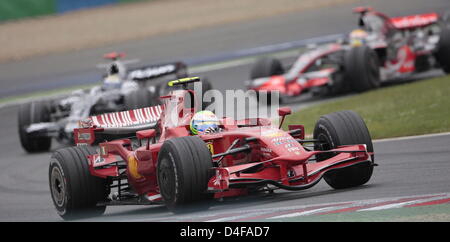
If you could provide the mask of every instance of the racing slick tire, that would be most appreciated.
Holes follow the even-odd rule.
[[[50,150],[52,138],[51,137],[43,136],[37,137],[26,132],[26,128],[33,123],[50,122],[50,111],[49,102],[45,100],[41,100],[23,104],[19,107],[18,120],[18,127],[20,143],[25,150],[30,153],[41,152]]]
[[[206,193],[209,180],[212,176],[212,158],[211,153],[203,140],[196,136],[187,136],[172,139],[165,141],[162,146],[158,156],[157,173],[157,179],[161,194],[167,208],[173,212],[177,213],[193,209],[197,209],[196,205],[202,205],[201,201],[207,202],[210,194]]]
[[[320,141],[314,145],[314,150],[329,150],[342,145],[365,144],[368,152],[373,154],[373,146],[370,134],[362,118],[356,113],[352,111],[341,111],[325,115],[320,117],[315,126],[313,135],[314,139],[318,139]],[[362,185],[369,181],[372,175],[373,167],[374,155],[371,155],[372,161],[362,163],[348,167],[329,171],[324,174],[324,179],[332,188],[339,189],[347,188]],[[325,160],[335,155],[331,153],[316,155],[317,162]]]
[[[255,79],[263,77],[268,77],[274,75],[281,75],[285,72],[283,67],[281,63],[278,59],[266,57],[258,60],[252,68],[251,71],[250,77],[251,79]]]
[[[441,31],[437,49],[435,56],[438,62],[445,73],[449,74],[450,72],[450,26],[446,25],[444,25],[441,29]]]
[[[278,59],[266,57],[262,58],[260,58],[254,65],[251,70],[250,77],[253,80],[259,78],[265,77],[269,77],[275,75],[281,75],[285,73],[285,71],[281,63]],[[267,93],[267,105],[271,105],[271,93]],[[259,102],[259,94],[257,91],[256,96],[256,97]],[[280,101],[282,101],[281,99],[280,97]]]
[[[345,63],[344,61],[345,75],[344,73],[345,78],[349,83],[351,90],[355,91],[360,92],[366,91],[380,86],[380,66],[378,57],[375,51],[366,46],[362,46],[354,47],[349,50],[345,53]]]
[[[202,78],[201,84],[202,82],[202,88],[203,94],[210,90],[212,90],[212,85],[208,78]],[[201,98],[202,110],[205,110],[208,106],[209,103],[204,101],[203,96]]]
[[[106,180],[98,177],[92,176],[89,170],[89,164],[87,156],[97,153],[92,146],[76,146],[60,149],[54,152],[51,158],[49,168],[49,181],[50,191],[53,202],[58,214],[65,220],[70,220],[74,219],[98,216],[102,215],[106,209],[105,205],[98,206],[97,203],[106,201],[109,191]]]
[[[153,96],[151,92],[146,89],[139,89],[129,93],[124,97],[124,101],[125,107],[128,110],[141,108],[153,106],[157,105],[158,100],[157,99],[157,98]]]
[[[209,102],[205,102],[203,96],[204,98],[204,95],[207,91],[212,90],[212,85],[208,78],[206,77],[202,77],[201,80],[202,94],[201,96],[200,93],[196,92],[196,94],[200,100],[202,110],[205,110],[208,106]],[[188,85],[188,89],[196,91],[195,88],[195,83],[191,83]]]

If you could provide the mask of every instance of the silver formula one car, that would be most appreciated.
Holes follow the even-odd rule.
[[[77,90],[67,97],[33,101],[20,106],[18,117],[18,128],[21,145],[28,152],[34,152],[49,151],[53,137],[60,143],[67,145],[73,143],[73,129],[78,127],[78,121],[94,115],[159,105],[159,97],[171,91],[159,83],[166,83],[165,78],[173,77],[180,78],[187,76],[187,66],[181,62],[144,66],[127,70],[125,65],[134,61],[120,60],[125,54],[113,52],[105,55],[105,59],[111,59],[110,63],[101,66],[107,68],[107,72],[103,79],[101,85],[95,86],[87,90]],[[212,88],[207,80],[202,84],[203,90]]]

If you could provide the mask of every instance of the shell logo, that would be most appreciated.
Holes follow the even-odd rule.
[[[136,179],[139,179],[143,177],[142,175],[138,173],[138,166],[136,158],[132,155],[128,157],[128,170],[131,176]]]

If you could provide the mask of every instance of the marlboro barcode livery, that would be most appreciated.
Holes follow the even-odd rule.
[[[157,106],[149,107],[120,112],[104,114],[90,117],[92,124],[98,127],[120,127],[138,125],[148,123],[156,123],[159,119],[162,112],[163,106],[159,105]]]

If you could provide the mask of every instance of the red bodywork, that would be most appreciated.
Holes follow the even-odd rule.
[[[392,40],[395,32],[402,33],[427,27],[438,22],[441,17],[436,13],[429,13],[391,18],[369,7],[358,7],[352,10],[362,16],[376,16],[383,22],[383,26],[377,37],[367,41],[367,45],[379,54],[381,75],[381,81],[389,80],[404,76],[416,72],[415,62],[417,58],[424,56],[432,55],[434,48],[414,48],[415,42],[414,38],[403,36],[402,41]],[[346,43],[333,43],[310,50],[300,55],[289,71],[284,74],[260,78],[249,81],[247,85],[248,89],[258,91],[278,91],[281,96],[297,96],[315,87],[323,87],[328,85],[333,86],[333,74],[340,71],[339,65],[343,65],[343,63],[336,63],[336,67],[322,66],[316,67],[311,72],[310,67],[316,64],[317,61],[330,55],[347,50],[353,47]],[[389,58],[386,57],[389,51]]]
[[[328,55],[342,50],[343,45],[337,44],[329,44],[308,52],[304,54],[300,55],[290,70],[286,74],[267,77],[265,78],[260,78],[264,83],[260,85],[248,88],[257,91],[279,91],[281,95],[292,96],[297,96],[313,87],[327,85],[332,79],[332,74],[339,69],[332,67],[326,67],[319,70],[309,71],[310,67],[314,65],[316,61]]]
[[[214,193],[216,198],[246,194],[249,187],[268,184],[274,184],[282,188],[296,190],[304,189],[310,187],[318,182],[325,172],[365,162],[371,162],[371,154],[368,153],[365,145],[357,145],[343,146],[331,151],[308,151],[298,141],[304,139],[304,130],[302,125],[290,125],[287,132],[272,126],[270,120],[261,118],[240,120],[236,121],[229,118],[222,118],[221,123],[221,131],[217,133],[201,135],[199,136],[209,148],[215,162],[221,158],[213,156],[227,151],[235,140],[240,140],[234,148],[244,148],[245,152],[224,156],[219,165],[213,168],[215,171],[208,184],[208,192]],[[90,117],[90,122],[83,122],[84,127],[75,129],[75,140],[78,145],[92,144],[97,134],[105,133],[111,131],[123,131],[135,127],[150,125],[151,128],[140,129],[134,135],[144,143],[138,148],[132,150],[131,139],[121,139],[99,143],[99,154],[88,156],[91,175],[103,178],[116,178],[120,175],[118,162],[126,162],[126,176],[129,184],[137,194],[146,196],[149,200],[154,201],[160,199],[156,170],[160,148],[165,140],[190,135],[189,126],[190,121],[195,112],[195,108],[186,107],[186,96],[195,96],[192,90],[175,90],[169,96],[163,97],[164,105]],[[337,152],[336,156],[319,163],[309,163],[309,159],[316,154],[323,152]],[[290,114],[290,109],[280,109],[280,115]]]

